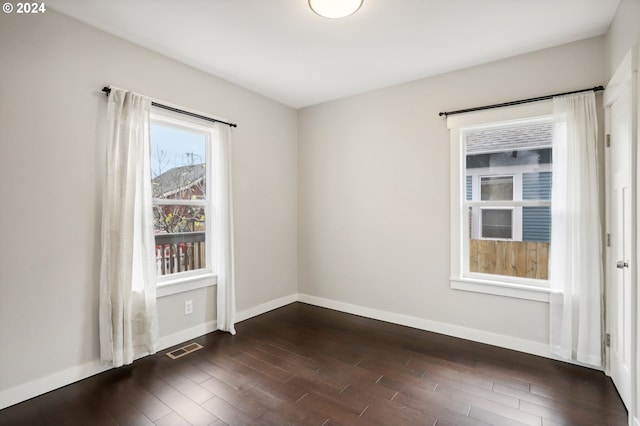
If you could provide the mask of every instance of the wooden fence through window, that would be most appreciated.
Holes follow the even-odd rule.
[[[548,280],[548,259],[550,244],[545,242],[535,242],[500,240],[472,240],[470,242],[470,272],[474,272],[537,279]]]

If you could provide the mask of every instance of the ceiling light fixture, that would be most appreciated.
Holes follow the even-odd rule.
[[[313,12],[323,17],[330,18],[342,18],[354,14],[362,5],[364,0],[308,0],[309,6]]]

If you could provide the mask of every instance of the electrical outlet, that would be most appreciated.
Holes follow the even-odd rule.
[[[184,314],[187,315],[192,314],[193,312],[193,301],[191,300],[187,300],[189,301],[185,301],[184,306]]]

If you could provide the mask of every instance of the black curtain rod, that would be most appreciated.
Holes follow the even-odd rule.
[[[528,103],[552,99],[557,96],[569,95],[589,91],[600,91],[604,90],[604,86],[597,86],[592,88],[562,93],[551,95],[543,96],[521,100],[502,103],[472,108],[453,111],[447,112],[440,112],[438,116],[446,116],[452,115],[484,110]]]
[[[194,113],[169,106],[158,103],[151,101],[151,105],[160,108],[174,112],[186,115],[200,119],[212,122],[218,122],[227,125],[231,127],[237,127],[237,124],[231,123],[205,116]],[[112,90],[108,87],[103,87],[102,91],[108,96]]]

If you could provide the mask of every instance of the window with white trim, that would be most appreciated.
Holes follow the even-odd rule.
[[[452,245],[451,277],[452,288],[544,301],[548,300],[548,258],[550,247],[551,213],[552,120],[550,115],[522,116],[512,120],[478,120],[465,123],[465,119],[450,120],[452,151]],[[499,111],[492,111],[489,118],[499,116]]]
[[[159,296],[215,284],[215,278],[212,259],[211,216],[212,208],[211,201],[212,175],[211,170],[212,146],[214,135],[213,128],[204,123],[155,108],[151,115],[150,142],[152,197],[156,251],[156,265],[159,288],[182,283],[182,289],[178,290],[159,292]]]

